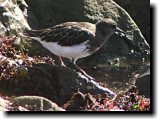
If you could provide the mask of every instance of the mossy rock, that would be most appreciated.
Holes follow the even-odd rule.
[[[26,108],[27,109],[31,111],[65,111],[65,110],[59,107],[58,106],[58,105],[47,99],[43,97],[37,96],[20,96],[15,98],[11,101],[15,103],[13,104],[16,104]]]

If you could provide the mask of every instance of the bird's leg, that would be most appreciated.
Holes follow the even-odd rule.
[[[96,80],[94,78],[90,76],[83,70],[76,64],[76,60],[74,60],[73,63],[77,70],[79,71],[89,79],[92,80]]]
[[[63,61],[61,57],[59,55],[60,65],[65,67],[66,67],[66,66]]]

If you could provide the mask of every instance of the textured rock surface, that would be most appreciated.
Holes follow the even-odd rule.
[[[6,99],[2,98],[3,97],[5,97],[3,96],[1,98],[0,96],[0,111],[65,111],[65,110],[59,107],[58,106],[58,105],[51,101],[43,97],[35,96],[27,96],[11,97]]]
[[[136,0],[114,0],[114,1],[128,12],[132,18],[136,23],[140,29],[142,33],[146,39],[149,44],[150,44],[150,18],[149,20],[150,16],[150,1],[148,0],[140,0],[142,1]]]
[[[12,78],[8,80],[0,80],[0,91],[4,93],[3,94],[20,96],[18,95],[39,95],[47,98],[61,105],[71,98],[72,94],[78,90],[78,88],[81,92],[85,93],[98,94],[106,93],[106,90],[101,88],[100,86],[90,82],[76,73],[75,71],[69,68],[64,67],[60,66],[55,66],[48,64],[38,64],[32,67],[28,67],[28,72],[25,72],[25,74]]]
[[[0,2],[0,28],[4,28],[2,29],[0,29],[0,34],[3,35],[18,35],[19,32],[23,32],[21,31],[25,28],[29,28],[28,29],[30,28],[27,22],[26,21],[26,20],[22,11],[17,4],[13,2],[10,0],[3,0],[1,1]]]
[[[1,97],[0,98],[0,111],[12,111],[16,110],[17,111],[28,111],[28,110],[20,106],[18,106],[14,107],[12,102],[8,100]]]
[[[59,107],[58,106],[58,105],[47,99],[43,97],[35,96],[22,96],[14,98],[14,103],[16,103],[16,104],[21,106],[24,107],[29,110],[33,110],[36,111],[34,110],[41,111],[65,111],[65,110]]]
[[[150,85],[152,80],[150,80],[150,72],[148,72],[151,70],[147,70],[149,71],[145,73],[143,75],[139,76],[135,82],[135,86],[137,87],[140,92],[141,95],[145,95],[146,97],[150,97],[150,89],[151,91],[150,86],[152,85]]]
[[[66,110],[72,111],[83,110],[81,108],[86,106],[89,105],[93,104],[91,105],[95,104],[95,100],[89,93],[84,95],[83,93],[79,92],[78,92],[74,94],[73,95],[71,98],[72,99],[68,101],[64,106]]]
[[[0,111],[8,111],[8,109],[7,108],[10,102],[8,100],[4,100],[4,99],[0,97]]]

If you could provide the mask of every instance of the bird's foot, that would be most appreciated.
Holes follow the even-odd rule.
[[[96,79],[92,77],[87,74],[84,75],[90,80],[94,80]]]
[[[81,69],[80,70],[80,71],[89,81],[94,80],[95,82],[95,78],[94,78],[89,75],[84,71]]]
[[[64,63],[61,57],[59,57],[60,65],[64,67],[67,67]]]
[[[83,70],[76,65],[75,61],[74,60],[74,65],[75,69],[88,79],[90,82],[93,80],[95,81],[95,78],[94,78],[89,75]]]

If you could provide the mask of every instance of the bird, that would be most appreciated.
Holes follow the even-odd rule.
[[[30,37],[31,38],[38,41],[42,46],[50,51],[50,52],[59,57],[61,64],[61,65],[66,66],[63,62],[61,57],[69,58],[73,60],[73,64],[75,65],[76,69],[80,71],[83,74],[90,79],[95,79],[90,76],[77,65],[76,62],[78,59],[86,57],[91,55],[97,51],[103,46],[113,33],[125,33],[124,31],[117,27],[117,23],[113,20],[110,18],[104,18],[95,23],[95,24],[88,22],[67,22],[56,25],[45,29],[37,30],[26,30],[25,33],[27,33]]]

